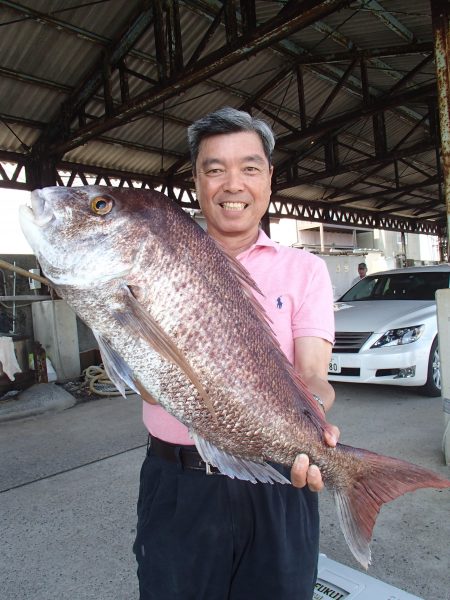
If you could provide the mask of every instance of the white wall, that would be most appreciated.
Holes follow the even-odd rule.
[[[30,192],[6,189],[0,189],[0,254],[32,254],[33,252],[22,233],[19,222],[19,207],[20,205],[29,203]]]
[[[382,251],[388,260],[397,257],[402,254],[401,234],[397,232],[386,231],[382,230],[375,230],[372,232],[365,232],[357,233],[357,245],[362,248],[369,248],[378,249]],[[439,256],[438,239],[436,236],[432,236],[421,234],[405,233],[406,255],[407,259],[415,261],[439,262],[440,258]]]

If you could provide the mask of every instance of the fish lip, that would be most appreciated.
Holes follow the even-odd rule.
[[[42,190],[36,189],[31,192],[31,207],[25,207],[29,210],[24,213],[28,218],[32,217],[34,224],[39,227],[43,227],[50,223],[55,217],[54,212],[46,201],[45,194],[42,193]]]

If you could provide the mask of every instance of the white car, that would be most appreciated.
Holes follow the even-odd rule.
[[[441,387],[435,294],[436,290],[450,287],[450,263],[435,266],[398,269],[369,275],[357,283],[335,303],[336,336],[329,368],[329,381],[415,386],[421,386],[424,393],[431,396],[441,396]]]

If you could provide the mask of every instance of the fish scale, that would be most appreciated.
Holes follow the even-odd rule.
[[[202,458],[226,475],[263,484],[290,484],[270,462],[291,466],[298,453],[303,452],[321,469],[323,480],[334,494],[339,521],[352,553],[365,568],[370,563],[370,540],[380,506],[407,492],[424,487],[448,488],[450,481],[416,465],[341,444],[332,449],[323,442],[324,431],[329,427],[318,404],[282,353],[257,300],[258,291],[243,267],[223,252],[211,238],[169,199],[155,191],[86,186],[78,188],[46,188],[32,193],[32,209],[23,208],[20,219],[25,236],[35,252],[43,270],[59,294],[92,329],[98,341],[107,373],[121,392],[127,384],[149,402],[155,400],[188,427]],[[96,210],[97,198],[101,200],[101,215]]]

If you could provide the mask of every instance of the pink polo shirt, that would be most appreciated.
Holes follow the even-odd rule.
[[[249,272],[264,296],[254,293],[271,320],[271,326],[283,350],[290,362],[294,363],[294,338],[310,336],[322,338],[334,343],[334,320],[332,287],[326,264],[321,258],[302,250],[282,246],[271,240],[261,229],[256,243],[237,257]],[[186,445],[193,443],[185,426],[158,405],[152,405],[143,402],[143,416],[144,424],[152,435],[169,442]]]

